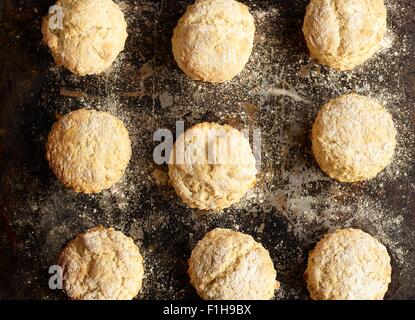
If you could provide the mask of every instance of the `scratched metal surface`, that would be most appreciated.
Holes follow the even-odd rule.
[[[234,228],[252,235],[270,251],[282,286],[277,299],[307,299],[307,292],[302,276],[306,263],[307,253],[326,231],[345,226],[362,228],[386,244],[392,258],[393,278],[386,299],[415,299],[415,121],[414,4],[412,0],[388,1],[389,44],[369,62],[352,72],[340,73],[310,63],[300,29],[307,1],[242,1],[249,5],[256,19],[257,31],[253,55],[245,70],[235,79],[223,85],[211,85],[190,81],[177,68],[172,58],[170,40],[173,28],[189,1],[122,1],[121,5],[129,24],[129,36],[126,48],[111,70],[102,75],[79,78],[54,65],[48,50],[41,44],[40,21],[51,2],[44,0],[0,0],[0,299],[65,299],[65,293],[48,289],[48,269],[64,245],[78,233],[97,224],[114,227],[133,237],[144,255],[146,275],[140,299],[198,299],[186,275],[187,262],[192,246],[209,230],[217,226]],[[239,204],[216,215],[185,208],[165,182],[166,166],[156,166],[152,160],[153,134],[157,128],[174,129],[175,120],[184,120],[186,127],[205,120],[231,124],[236,127],[260,128],[262,133],[261,171],[257,187]],[[310,152],[309,130],[321,103],[350,90],[377,97],[386,103],[394,117],[399,133],[399,145],[393,163],[374,180],[356,184],[341,184],[328,179],[318,168]],[[44,157],[44,146],[47,134],[57,115],[81,107],[91,107],[109,111],[125,121],[133,142],[133,156],[123,181],[110,190],[94,196],[76,194],[63,188],[50,171]]]

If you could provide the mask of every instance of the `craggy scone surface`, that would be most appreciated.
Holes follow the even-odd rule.
[[[304,20],[303,31],[308,48],[312,57],[321,63],[340,70],[350,70],[362,64],[367,60],[371,58],[376,51],[381,47],[381,43],[386,33],[386,20],[387,12],[384,4],[384,0],[311,0],[307,8]]]
[[[59,264],[63,269],[63,288],[68,296],[72,299],[81,300],[101,300],[105,299],[114,300],[129,300],[135,297],[141,289],[144,271],[143,264],[143,259],[139,251],[132,238],[125,236],[122,232],[109,228],[98,226],[76,236],[62,251],[60,255]]]
[[[255,27],[254,19],[247,6],[234,0],[197,0],[194,4],[188,7],[185,14],[181,17],[173,33],[172,42],[172,48],[175,59],[179,67],[192,79],[216,83],[230,80],[242,71],[250,57],[254,41]]]
[[[63,184],[77,192],[90,193],[96,193],[109,188],[121,179],[131,157],[131,144],[127,130],[121,121],[108,113],[93,110],[79,109],[63,116],[53,125],[46,145],[46,157],[53,172]]]
[[[127,36],[127,24],[124,18],[124,15],[116,3],[111,0],[60,0],[55,4],[60,7],[63,15],[62,20],[62,28],[50,25],[49,21],[56,22],[54,18],[57,14],[46,16],[43,21],[42,27],[43,41],[48,45],[57,65],[62,65],[72,72],[81,76],[92,74],[98,74],[108,69],[112,64],[124,47]]]
[[[312,128],[312,150],[315,157],[322,170],[332,178],[344,182],[354,182],[373,178],[391,162],[396,146],[396,131],[391,114],[373,98],[353,94],[349,94],[335,98],[324,105],[319,112]]]
[[[169,160],[169,171],[170,181],[179,196],[190,207],[205,210],[221,210],[237,202],[245,195],[247,191],[255,185],[257,171],[254,156],[248,140],[240,131],[230,126],[204,122],[196,125],[184,132],[176,141]]]
[[[216,228],[205,235],[196,245],[192,252],[189,262],[189,274],[191,282],[200,296],[204,299],[209,300],[267,300],[274,297],[274,291],[279,288],[279,284],[276,280],[276,272],[269,253],[261,244],[257,242],[249,235],[227,229]]]
[[[378,300],[383,299],[391,279],[391,272],[392,272],[389,255],[384,245],[370,235],[358,229],[346,228],[348,229],[338,229],[334,233],[326,235],[319,241],[313,250],[309,255],[307,268],[305,275],[311,298],[319,300]]]

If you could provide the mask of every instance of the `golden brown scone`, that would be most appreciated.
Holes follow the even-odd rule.
[[[323,106],[318,114],[312,129],[312,149],[315,157],[322,170],[332,178],[344,182],[354,182],[369,179],[374,177],[389,164],[393,156],[396,143],[396,130],[394,126],[392,116],[377,102],[370,98],[353,94],[348,94],[332,100]]]
[[[72,299],[81,300],[131,300],[138,294],[141,288],[144,271],[143,264],[143,259],[139,251],[132,238],[125,236],[121,231],[116,231],[112,228],[105,228],[101,225],[76,236],[62,251],[59,258],[59,264],[63,269],[63,288],[68,296]]]
[[[79,109],[60,118],[53,126],[46,145],[46,157],[53,172],[63,184],[77,192],[90,193],[96,193],[109,188],[121,179],[131,157],[131,144],[127,130],[122,121],[107,113],[93,110]]]
[[[267,300],[274,297],[274,291],[279,288],[279,284],[276,280],[276,272],[268,251],[259,243],[257,242],[249,235],[227,229],[216,228],[205,235],[197,244],[193,250],[189,262],[189,268],[188,272],[192,283],[200,297],[206,300]]]
[[[215,83],[223,82],[231,79],[241,72],[248,61],[253,47],[255,29],[254,18],[250,13],[248,7],[234,0],[196,0],[193,5],[188,6],[186,13],[181,17],[174,31],[172,39],[172,46],[174,57],[179,67],[192,79]]]
[[[371,57],[379,48],[386,32],[386,11],[383,0],[311,0],[307,8],[303,26],[303,31],[311,57],[317,60],[321,63],[342,71],[351,69],[362,64]]]
[[[169,163],[169,171],[170,181],[176,192],[189,207],[205,210],[219,210],[228,207],[237,202],[245,195],[247,191],[255,185],[257,171],[253,154],[248,139],[239,131],[230,126],[204,122],[194,126],[188,130],[178,138],[171,153]]]
[[[61,29],[50,27],[48,23],[50,16],[44,18],[42,26],[43,40],[49,47],[57,65],[62,65],[74,73],[82,76],[93,74],[98,74],[109,68],[118,55],[124,48],[125,43],[127,36],[127,24],[122,13],[117,4],[110,0],[58,0],[56,5],[61,6],[63,14],[63,28]]]
[[[386,248],[377,240],[368,234],[358,229],[346,228],[348,229],[338,229],[334,233],[325,235],[317,244],[313,251],[309,254],[307,269],[305,273],[305,278],[307,282],[311,298],[317,300],[381,300],[386,292],[391,281],[391,271],[390,258]]]

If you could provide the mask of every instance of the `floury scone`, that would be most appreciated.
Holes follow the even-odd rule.
[[[241,132],[228,125],[204,122],[191,127],[180,136],[175,143],[169,159],[169,172],[170,182],[183,202],[192,208],[218,211],[228,207],[237,202],[255,185],[257,172],[255,158],[248,140]]]
[[[135,244],[132,238],[125,236],[122,232],[109,228],[98,226],[76,236],[61,252],[58,264],[62,267],[63,285],[63,289],[70,298],[76,300],[131,300],[138,294],[141,288],[144,273],[143,260],[138,248]]]
[[[53,125],[46,144],[46,157],[52,170],[59,180],[67,187],[72,189],[76,192],[89,193],[97,193],[109,188],[119,181],[123,175],[131,157],[131,143],[128,132],[122,121],[108,113],[85,109],[79,109],[63,116]]]
[[[390,163],[395,150],[397,133],[390,113],[374,99],[354,94],[347,94],[332,100],[323,106],[319,112],[312,129],[312,149],[316,160],[324,172],[332,178],[342,182],[355,182],[369,179],[374,177]]]
[[[124,48],[125,42],[127,38],[127,25],[123,14],[118,5],[111,0],[60,0],[55,4],[62,9],[54,13],[54,16],[50,15],[44,18],[42,28],[43,40],[49,47],[57,65],[62,65],[73,73],[81,76],[101,73],[110,67],[118,55]],[[62,24],[60,27],[58,19],[61,19]],[[62,16],[58,16],[61,12]]]
[[[196,0],[194,4],[189,6],[184,14],[179,20],[172,37],[172,46],[174,57],[178,65],[190,78],[207,82],[216,83],[224,82],[233,78],[243,70],[250,57],[253,46],[255,30],[254,19],[246,5],[233,0]]]
[[[275,290],[279,288],[279,284],[276,278],[276,271],[268,251],[261,244],[257,242],[249,235],[227,229],[216,228],[208,233],[200,240],[192,251],[189,261],[189,268],[188,272],[193,286],[201,297],[206,300],[268,300],[274,297]]]
[[[311,0],[307,8],[303,26],[303,31],[307,45],[309,49],[311,57],[317,60],[321,63],[342,71],[346,70],[350,70],[360,65],[373,56],[375,52],[379,49],[386,32],[386,17],[387,13],[383,0]]]
[[[317,244],[313,250],[309,254],[307,270],[305,272],[305,279],[306,279],[311,298],[317,300],[379,300],[383,298],[391,281],[391,272],[392,272],[389,255],[384,245],[370,235],[358,229],[346,228],[348,229],[338,229],[334,233],[325,235]]]

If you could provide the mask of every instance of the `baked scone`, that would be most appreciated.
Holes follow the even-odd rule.
[[[386,248],[377,240],[368,234],[358,229],[346,228],[348,229],[338,229],[334,233],[325,235],[317,244],[314,249],[310,252],[308,260],[308,265],[304,275],[307,283],[311,298],[317,300],[382,300],[385,294],[391,281],[391,269],[390,258]]]
[[[353,94],[348,94],[332,100],[323,106],[319,112],[312,129],[312,149],[316,160],[324,172],[332,178],[344,182],[354,182],[369,179],[374,177],[389,164],[393,156],[396,143],[396,131],[392,117],[378,102],[370,98]]]
[[[386,32],[386,10],[383,0],[311,0],[307,8],[303,26],[303,31],[307,45],[309,49],[311,57],[317,60],[321,63],[342,71],[346,70],[350,70],[362,64],[371,57],[380,47]]]
[[[46,144],[46,157],[53,172],[63,184],[77,192],[90,193],[97,193],[114,185],[123,175],[131,157],[131,144],[127,130],[121,120],[105,112],[84,109],[80,109],[63,116],[53,125]]]
[[[196,125],[184,132],[175,143],[169,159],[169,170],[170,182],[181,199],[190,207],[205,210],[221,210],[237,202],[245,195],[247,191],[255,185],[257,172],[254,156],[248,140],[241,132],[231,126],[205,122]]]
[[[275,290],[279,288],[279,284],[276,280],[276,272],[268,251],[259,243],[257,242],[249,235],[227,229],[216,228],[205,235],[196,245],[191,254],[188,272],[192,283],[200,297],[206,300],[267,300],[273,298]]]
[[[131,300],[138,294],[141,288],[144,273],[143,260],[138,248],[135,244],[132,238],[125,236],[121,231],[116,231],[112,228],[105,228],[101,225],[76,236],[62,251],[60,255],[58,264],[62,267],[63,283],[63,288],[68,296],[72,299],[79,300]]]
[[[179,20],[172,37],[172,46],[174,57],[179,67],[192,79],[215,83],[223,82],[231,79],[241,72],[248,61],[252,51],[255,31],[254,17],[250,14],[248,7],[234,0],[196,0],[194,4],[189,6],[184,14]]]
[[[58,0],[56,5],[60,6],[63,14],[62,29],[56,28],[55,22],[50,26],[49,21],[56,22],[55,16],[51,15],[45,17],[42,26],[43,40],[49,47],[57,65],[62,65],[74,73],[82,76],[94,74],[98,74],[109,68],[118,55],[124,48],[125,43],[127,36],[127,25],[122,12],[117,4],[110,0]]]

